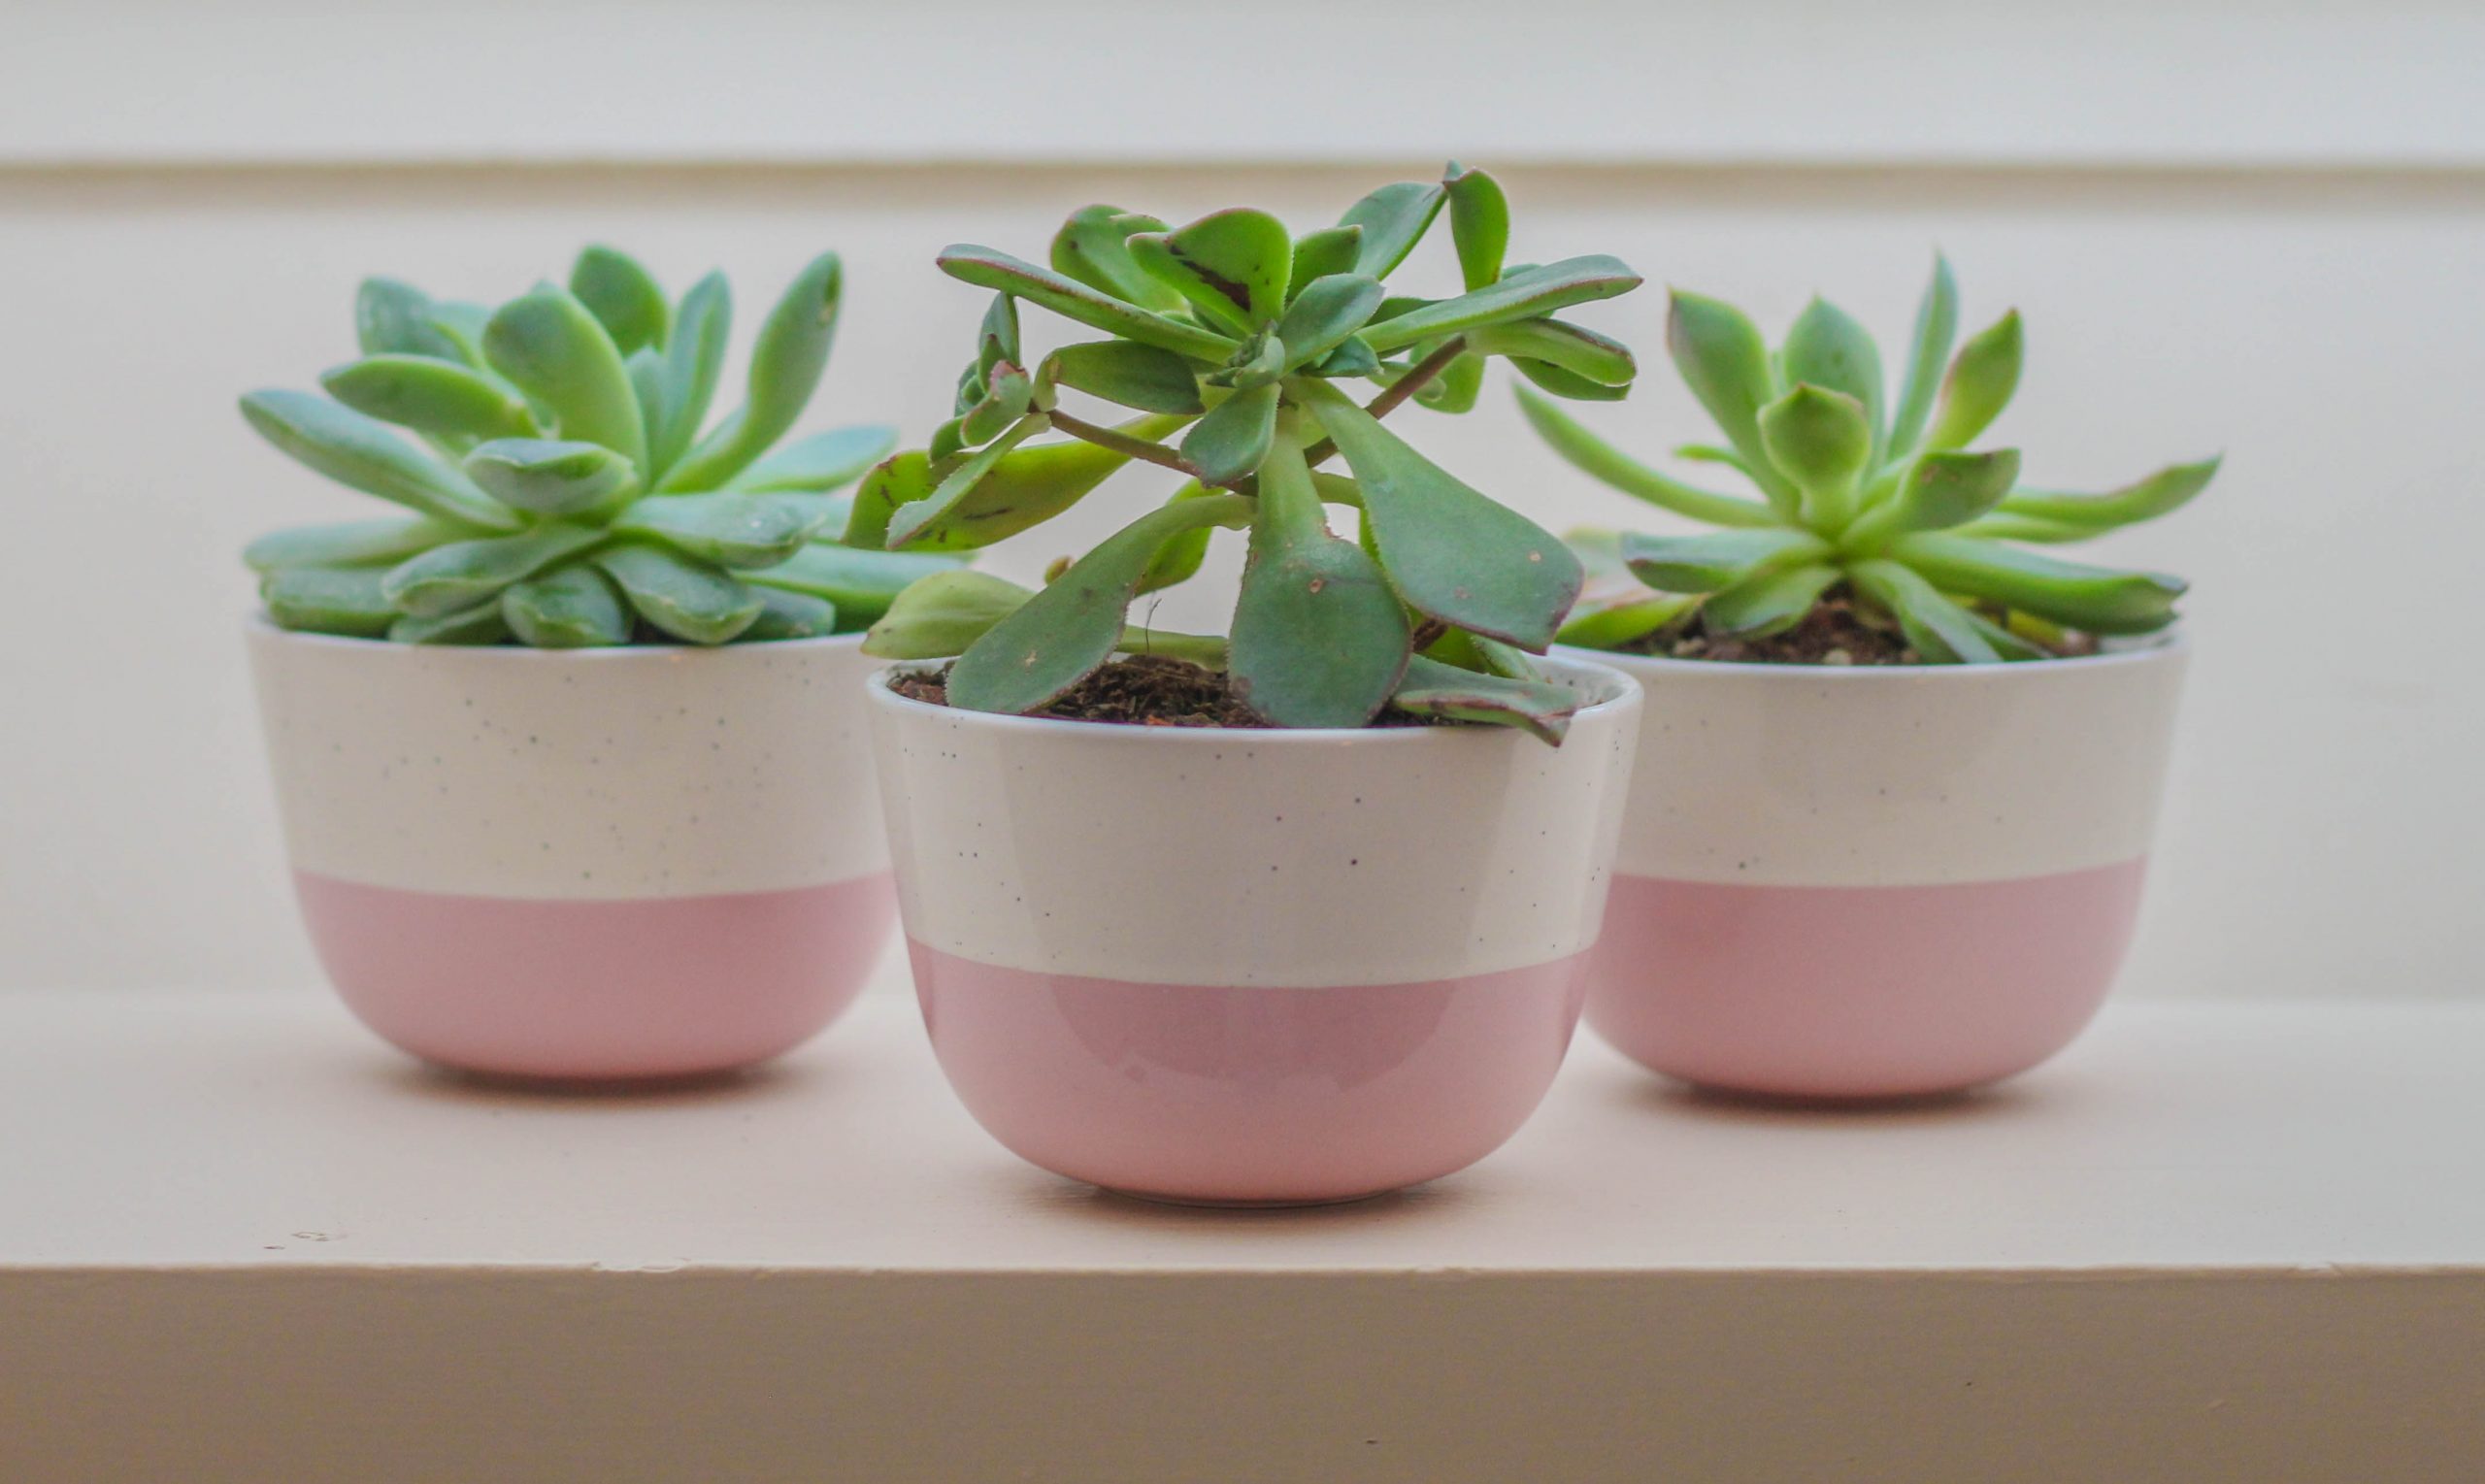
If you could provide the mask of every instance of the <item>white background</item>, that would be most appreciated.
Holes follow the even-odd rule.
[[[250,591],[233,552],[270,524],[373,512],[272,453],[233,414],[239,391],[312,379],[352,352],[348,308],[358,277],[383,271],[463,298],[513,295],[594,237],[639,251],[677,288],[712,265],[735,275],[744,326],[809,253],[835,246],[848,260],[848,314],[814,421],[894,420],[917,439],[943,412],[984,297],[935,273],[930,254],[961,237],[1035,255],[1067,210],[1103,199],[1171,216],[1248,201],[1318,224],[1374,182],[1433,171],[1445,151],[1497,169],[1514,195],[1519,256],[1615,251],[1651,278],[1649,290],[1581,316],[1643,349],[1641,392],[1588,419],[1649,454],[1699,431],[1658,350],[1665,282],[1744,303],[1774,334],[1817,288],[1899,341],[1936,243],[1958,264],[1974,325],[2016,304],[2030,320],[2031,370],[1999,436],[2025,447],[2031,478],[2082,487],[2225,448],[2227,472],[2198,507],[2101,553],[2187,575],[2199,650],[2152,900],[2127,992],[2193,996],[2463,996],[2484,992],[2485,692],[2476,578],[2485,511],[2485,7],[2231,0],[1745,5],[1372,3],[941,5],[445,0],[384,11],[305,0],[4,0],[0,17],[0,524],[8,552],[0,591],[0,988],[315,985],[289,911],[236,629]],[[1474,416],[1409,423],[1441,461],[1553,525],[1640,517],[1536,447],[1497,385]],[[994,561],[1023,577],[1158,491],[1142,474]],[[1208,592],[1169,601],[1163,622],[1209,626]]]

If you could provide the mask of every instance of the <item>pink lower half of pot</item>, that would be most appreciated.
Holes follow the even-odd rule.
[[[856,996],[894,926],[894,893],[886,874],[791,890],[620,901],[504,899],[377,887],[296,871],[296,888],[311,936],[327,974],[354,1013],[386,1040],[425,1061],[473,1072],[526,1078],[601,1080],[678,1077],[751,1066],[793,1048],[828,1025]]]
[[[1654,1071],[1708,1088],[1795,1098],[1864,1099],[1926,1095],[1972,1088],[2030,1069],[2068,1045],[2091,1020],[2117,975],[2136,923],[2145,858],[2105,867],[2013,879],[1901,887],[1821,887],[1723,884],[1616,875],[1592,974],[1587,1020],[1603,1038]]]
[[[1068,1177],[1145,1198],[1203,1204],[1295,1204],[1353,1200],[1452,1173],[1486,1156],[1510,1137],[1541,1103],[1566,1053],[1585,996],[1585,953],[1528,968],[1425,982],[1330,988],[1209,987],[1133,982],[998,968],[943,953],[911,943],[920,1004],[940,1064],[974,1117],[1005,1145],[1031,1163]]]

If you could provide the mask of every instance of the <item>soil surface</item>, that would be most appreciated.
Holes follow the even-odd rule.
[[[1111,660],[1043,709],[1027,714],[1043,717],[1122,725],[1256,729],[1274,729],[1229,692],[1226,675],[1188,662],[1161,656],[1127,656]],[[907,698],[934,705],[947,706],[945,683],[949,666],[944,666],[938,673],[904,673],[891,677],[891,688]],[[1446,719],[1408,713],[1390,707],[1372,723],[1376,728],[1466,724]]]
[[[1825,596],[1793,630],[1760,639],[1715,638],[1690,627],[1658,631],[1628,646],[1625,652],[1663,657],[1740,663],[1848,666],[1907,666],[1925,662],[1895,626],[1857,606],[1842,587]],[[2062,658],[2097,653],[2093,636],[2067,634],[2068,643],[2047,646]]]

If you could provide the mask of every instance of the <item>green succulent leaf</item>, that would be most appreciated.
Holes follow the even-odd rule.
[[[1494,283],[1501,277],[1510,230],[1508,198],[1497,181],[1482,171],[1466,169],[1453,162],[1445,173],[1443,183],[1450,213],[1452,236],[1467,290],[1474,291]]]
[[[516,535],[457,542],[435,547],[386,571],[381,590],[403,612],[425,617],[441,616],[480,605],[514,584],[602,543],[605,533],[592,527],[551,522]]]
[[[1262,467],[1256,515],[1230,640],[1230,681],[1242,701],[1266,721],[1284,727],[1362,727],[1377,714],[1395,688],[1408,659],[1409,632],[1406,613],[1377,564],[1356,544],[1332,534],[1300,447],[1281,440]]]
[[[1200,481],[1209,484],[1232,484],[1256,471],[1272,447],[1280,397],[1279,385],[1273,381],[1230,396],[1191,427],[1180,446],[1183,458],[1192,465]]]
[[[1043,413],[1025,415],[1006,431],[945,473],[927,497],[898,506],[889,516],[884,531],[885,545],[892,550],[908,546],[919,535],[956,511],[982,479],[1025,439],[1050,426]]]
[[[1907,468],[1892,499],[1864,513],[1849,529],[1843,542],[1849,550],[1870,551],[1907,532],[1943,530],[1972,521],[1996,508],[2016,481],[2021,458],[2016,450],[2005,449],[1988,452],[1936,451],[1920,454]]]
[[[391,565],[438,544],[474,535],[473,529],[422,516],[395,517],[291,528],[270,533],[251,542],[243,551],[246,564],[260,574],[299,566],[339,567]]]
[[[400,354],[427,356],[454,362],[466,360],[463,348],[435,319],[437,307],[426,293],[407,283],[382,278],[370,278],[360,284],[355,301],[355,323],[358,346],[366,355]]]
[[[1378,280],[1355,274],[1329,275],[1303,286],[1276,324],[1275,335],[1283,345],[1282,370],[1289,371],[1325,360],[1369,321],[1386,294]]]
[[[566,515],[596,510],[636,487],[637,472],[625,457],[599,444],[514,438],[481,444],[465,457],[462,469],[480,487],[507,506],[540,515]]]
[[[1722,637],[1761,638],[1782,633],[1794,627],[1842,576],[1839,567],[1816,563],[1760,573],[1713,594],[1701,606],[1702,622],[1708,631]]]
[[[660,481],[687,450],[708,414],[720,379],[729,339],[732,313],[730,286],[722,275],[711,272],[684,295],[666,348],[660,378],[661,395],[649,408],[660,414],[649,426],[650,461],[646,467],[648,479]]]
[[[1167,540],[1140,582],[1137,592],[1143,594],[1179,584],[1196,576],[1204,562],[1212,529],[1204,527],[1180,533]],[[1181,485],[1169,499],[1169,503],[1206,498],[1226,492],[1190,480]]]
[[[280,450],[316,472],[343,484],[447,521],[481,530],[510,530],[518,523],[461,474],[410,446],[377,419],[313,394],[287,390],[264,390],[241,398],[241,410],[251,426]]]
[[[2019,489],[2006,496],[1998,509],[2005,514],[2061,523],[2080,529],[2082,535],[2097,535],[2118,527],[2159,518],[2184,506],[2205,489],[2219,469],[2220,458],[2165,468],[2132,484],[2102,494],[2071,494]]]
[[[1079,439],[1011,450],[943,517],[911,528],[908,544],[918,550],[966,550],[989,544],[1059,515],[1131,460],[1127,453]],[[921,451],[909,451],[878,464],[858,487],[844,537],[845,544],[863,549],[885,548],[893,514],[910,504],[930,498],[940,482],[933,475],[938,465]],[[1184,425],[1186,417],[1155,413],[1116,424],[1114,432],[1143,442],[1157,439]]]
[[[809,593],[771,587],[755,587],[761,603],[761,612],[738,638],[742,643],[772,642],[822,637],[834,634],[846,622],[834,602]]]
[[[1779,517],[1768,507],[1747,499],[1707,491],[1688,484],[1630,458],[1541,396],[1521,386],[1516,393],[1528,421],[1556,452],[1588,475],[1625,493],[1658,507],[1710,525],[1753,528],[1777,526]]]
[[[2020,317],[2014,309],[1989,328],[1971,338],[1961,348],[1942,383],[1941,396],[1925,446],[1935,449],[1960,449],[1983,432],[2009,403],[2020,378],[2024,357],[2024,339]]]
[[[1855,516],[1857,489],[1872,460],[1875,435],[1867,407],[1851,394],[1800,382],[1791,392],[1763,408],[1757,419],[1763,446],[1774,469],[1800,491],[1804,522],[1816,529],[1837,532]]]
[[[1294,244],[1280,221],[1263,211],[1239,208],[1219,211],[1174,231],[1136,234],[1126,246],[1140,267],[1180,294],[1203,317],[1239,335],[1247,335],[1276,319],[1285,306]]]
[[[1044,362],[1038,379],[1069,387],[1125,407],[1164,413],[1196,415],[1206,411],[1192,363],[1175,352],[1133,341],[1112,340],[1076,344],[1056,349]]]
[[[663,348],[671,329],[672,308],[658,283],[643,265],[628,255],[606,246],[590,246],[581,251],[571,270],[570,291],[596,316],[625,358],[642,347]]]
[[[1106,295],[1161,314],[1181,310],[1182,296],[1157,280],[1134,261],[1126,242],[1136,233],[1166,231],[1167,223],[1150,216],[1127,213],[1110,205],[1095,205],[1071,214],[1052,242],[1049,260],[1055,271]]]
[[[1384,355],[1415,343],[1515,320],[1538,317],[1574,305],[1614,297],[1639,286],[1642,280],[1618,259],[1605,255],[1588,255],[1512,272],[1489,286],[1450,299],[1435,302],[1371,325],[1360,333],[1375,351]]]
[[[382,589],[383,571],[369,567],[335,568],[313,566],[290,566],[268,573],[259,586],[262,603],[271,621],[285,629],[350,637],[384,638],[400,611]]]
[[[998,293],[988,308],[978,334],[977,374],[987,379],[1001,365],[1020,366],[1024,364],[1016,301],[1009,293]]]
[[[1602,383],[1552,363],[1526,357],[1508,357],[1510,366],[1540,389],[1566,400],[1609,402],[1625,400],[1631,391],[1630,383],[1614,384]],[[1479,334],[1488,335],[1496,332],[1486,331]]]
[[[1582,573],[1575,556],[1541,527],[1471,488],[1418,453],[1350,399],[1316,379],[1292,381],[1347,461],[1361,488],[1368,530],[1402,599],[1426,616],[1539,652],[1548,645],[1580,587]]]
[[[1517,726],[1552,745],[1560,744],[1581,701],[1577,693],[1558,684],[1479,674],[1418,655],[1411,659],[1392,699],[1396,708],[1413,714],[1438,716],[1466,722]]]
[[[1895,413],[1886,446],[1895,453],[1912,452],[1930,416],[1957,330],[1958,299],[1955,279],[1945,258],[1937,253],[1933,276],[1917,312],[1905,389]]]
[[[498,644],[510,638],[512,632],[502,610],[502,601],[497,597],[461,611],[431,617],[401,615],[388,627],[386,636],[392,643],[444,645],[485,646]]]
[[[463,365],[424,355],[383,352],[324,373],[320,381],[331,396],[353,410],[390,423],[447,438],[479,440],[535,436],[540,430],[523,397],[507,384]]]
[[[1922,577],[1898,562],[1876,559],[1854,564],[1849,570],[1849,577],[1866,598],[1889,611],[1919,655],[1934,663],[1998,663],[2002,659],[1971,614],[1947,598]]]
[[[1480,354],[1497,354],[1547,364],[1604,387],[1628,387],[1637,377],[1636,357],[1627,346],[1609,337],[1559,320],[1546,318],[1522,321],[1472,332],[1468,344]]]
[[[646,456],[645,430],[634,387],[620,352],[596,317],[568,291],[546,286],[504,306],[494,313],[484,332],[483,346],[492,368],[552,415],[558,435],[565,440],[602,444],[642,466]]]
[[[779,565],[739,574],[744,581],[754,586],[798,593],[832,603],[845,628],[863,627],[879,618],[908,585],[941,572],[958,569],[963,559],[941,553],[867,551],[814,540]]]
[[[853,481],[889,454],[898,440],[896,428],[874,424],[832,429],[790,443],[735,476],[725,486],[728,491],[751,493],[825,493]]]
[[[1883,370],[1876,345],[1863,324],[1825,300],[1815,296],[1799,316],[1780,346],[1781,377],[1787,385],[1808,384],[1849,396],[1860,406],[1870,431],[1875,456],[1882,445]]]
[[[1247,497],[1229,495],[1165,505],[1143,515],[1095,546],[1056,579],[1024,603],[965,650],[949,674],[947,693],[951,705],[979,711],[1023,714],[1044,705],[1110,659],[1122,637],[1125,611],[1163,542],[1184,531],[1213,525],[1240,525],[1250,520],[1255,504]]]
[[[1581,593],[1557,636],[1557,643],[1595,649],[1624,648],[1676,622],[1697,609],[1702,600],[1696,595],[1651,593],[1621,559],[1618,535],[1607,530],[1574,530],[1564,539],[1581,562],[1586,576]]]
[[[937,264],[953,278],[975,285],[1010,293],[1094,328],[1201,360],[1223,363],[1238,346],[1231,338],[1113,298],[1078,280],[987,247],[956,244],[942,252]]]
[[[1315,375],[1333,379],[1380,377],[1385,368],[1379,358],[1360,337],[1351,336],[1321,361],[1309,369]]]
[[[1415,392],[1419,404],[1431,410],[1449,414],[1462,414],[1472,410],[1479,398],[1484,379],[1485,365],[1484,358],[1472,352],[1461,352],[1439,375]]]
[[[771,568],[794,555],[837,512],[841,504],[823,496],[785,493],[758,494],[720,491],[695,495],[658,496],[638,500],[612,523],[613,532],[651,537],[687,556],[730,569]]]
[[[1907,536],[1891,546],[1890,558],[1910,568],[1941,591],[1967,594],[2091,633],[2112,635],[2143,634],[2165,628],[2174,618],[2173,604],[2187,588],[2180,579],[2158,574],[2125,572],[2074,563],[1992,542],[1940,533]]]
[[[842,300],[842,263],[836,252],[817,255],[795,279],[765,319],[754,343],[744,405],[719,423],[663,476],[656,487],[666,493],[717,489],[774,445],[797,421],[818,384],[830,353]]]
[[[538,648],[612,647],[629,643],[634,630],[630,611],[612,583],[589,562],[565,565],[542,577],[515,583],[503,592],[499,605],[505,621],[522,643]]]
[[[1620,541],[1620,554],[1633,573],[1652,588],[1671,593],[1713,593],[1729,588],[1759,575],[1827,558],[1833,550],[1827,543],[1806,531],[1786,528],[1717,531],[1679,536],[1626,534]]]
[[[1323,278],[1355,273],[1363,234],[1360,226],[1346,225],[1316,230],[1296,240],[1292,248],[1289,298],[1300,297],[1311,283]]]
[[[2054,653],[2005,627],[1970,610],[1969,616],[1976,630],[2005,662],[2016,662],[2053,658]]]
[[[762,613],[765,605],[757,592],[716,567],[653,545],[630,544],[610,548],[597,558],[597,564],[619,588],[639,616],[661,632],[693,644],[711,645],[728,643],[748,628]]]
[[[923,577],[901,591],[883,616],[870,626],[862,645],[865,654],[895,660],[936,659],[958,655],[1035,595],[1028,589],[986,573],[958,569]]]
[[[964,446],[980,446],[1001,436],[1027,415],[1034,403],[1034,381],[1024,370],[1014,364],[1003,363],[994,366],[981,399],[958,417],[958,438]]]
[[[1359,228],[1360,240],[1352,271],[1375,279],[1384,279],[1398,266],[1428,230],[1446,197],[1445,188],[1435,182],[1399,182],[1379,187],[1353,204],[1341,219],[1340,226]]]
[[[1758,429],[1758,411],[1775,399],[1776,379],[1765,342],[1752,322],[1733,306],[1700,295],[1676,290],[1671,302],[1667,331],[1669,351],[1688,386],[1746,463],[1780,517],[1789,521],[1800,519],[1800,496],[1791,484],[1773,473]]]

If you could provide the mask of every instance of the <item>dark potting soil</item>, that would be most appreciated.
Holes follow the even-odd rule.
[[[1924,663],[1921,656],[1893,624],[1859,608],[1842,587],[1828,594],[1791,630],[1763,638],[1716,638],[1690,628],[1658,631],[1628,646],[1625,652],[1661,657],[1742,663],[1846,666],[1904,666]],[[2065,644],[2043,645],[2062,658],[2097,653],[2094,636],[2067,633]]]
[[[1113,659],[1031,715],[1118,725],[1270,729],[1270,724],[1253,713],[1229,690],[1226,675],[1185,661],[1160,656],[1130,656]],[[890,688],[911,699],[934,705],[947,706],[945,684],[949,666],[935,673],[902,673],[892,677]],[[1395,727],[1467,724],[1409,712],[1386,708],[1373,726]]]

